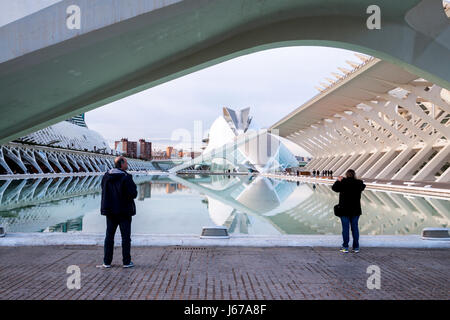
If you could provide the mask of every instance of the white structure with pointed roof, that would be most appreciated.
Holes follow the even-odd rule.
[[[251,123],[252,119],[249,115],[250,108],[243,109],[238,112],[229,108],[223,108],[223,116],[218,117],[213,123],[209,132],[209,143],[202,155],[192,160],[170,170],[172,172],[177,172],[198,165],[209,166],[212,171],[226,171],[245,172],[249,171],[266,172],[281,171],[290,167],[297,167],[298,163],[293,151],[285,139],[269,132],[265,129],[260,131],[252,128]]]

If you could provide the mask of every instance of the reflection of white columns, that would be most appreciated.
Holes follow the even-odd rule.
[[[447,200],[442,200],[433,198],[430,198],[426,200],[433,206],[436,211],[438,211],[441,216],[446,219],[450,219],[450,212],[448,209],[442,202],[443,201],[445,202]]]

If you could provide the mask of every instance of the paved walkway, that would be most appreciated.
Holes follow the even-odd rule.
[[[449,249],[365,248],[358,254],[344,254],[337,252],[335,248],[311,247],[254,248],[231,247],[132,247],[132,254],[136,267],[132,269],[122,269],[120,247],[115,249],[115,257],[112,270],[95,268],[101,261],[103,250],[102,246],[37,246],[33,247],[0,247],[0,299],[211,299],[215,300],[226,299],[378,299],[450,299],[450,253]],[[69,265],[78,265],[81,271],[81,289],[68,289],[66,284],[69,276],[66,272]],[[367,289],[367,281],[371,274],[366,273],[369,265],[377,265],[380,269],[380,289]]]

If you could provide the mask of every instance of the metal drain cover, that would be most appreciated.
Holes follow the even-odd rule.
[[[202,229],[202,233],[200,237],[202,239],[229,239],[230,237],[227,228],[222,226],[216,226],[212,227],[203,227]]]
[[[422,239],[433,240],[450,240],[450,228],[424,228],[422,231]]]

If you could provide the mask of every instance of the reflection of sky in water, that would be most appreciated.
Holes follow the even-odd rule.
[[[139,176],[134,178],[138,185],[137,214],[133,219],[132,232],[144,234],[192,234],[199,235],[203,226],[220,225],[226,226],[232,234],[253,234],[262,235],[285,234],[341,234],[340,220],[333,215],[333,207],[337,202],[338,197],[328,185],[299,184],[281,180],[276,180],[259,177],[213,175],[209,176],[176,176],[170,178],[166,176]],[[56,232],[77,231],[99,233],[104,233],[106,225],[104,217],[99,214],[101,176],[87,176],[53,179],[0,180],[0,223],[6,227],[7,232]],[[441,199],[406,196],[399,194],[366,190],[362,197],[363,215],[360,220],[360,234],[420,234],[424,227],[448,227],[450,219],[450,201]]]

